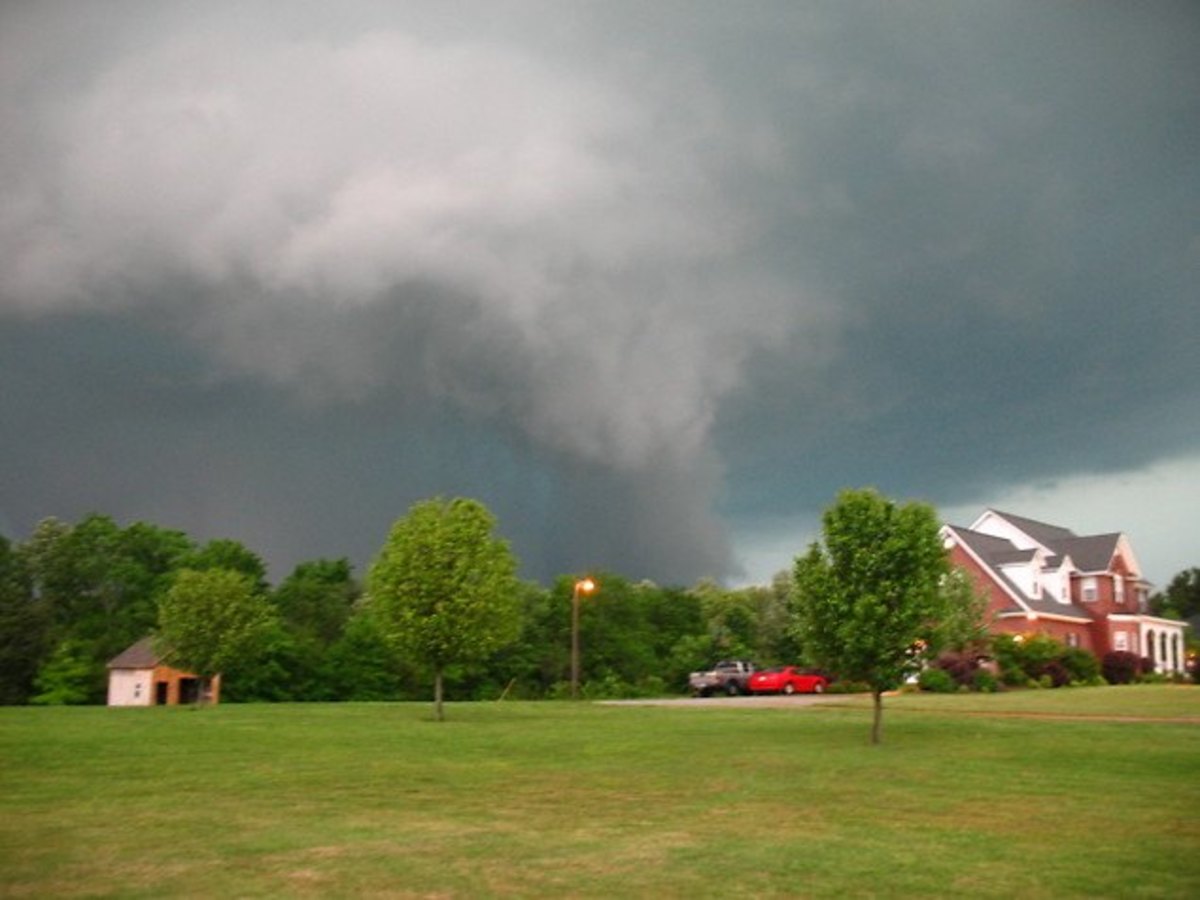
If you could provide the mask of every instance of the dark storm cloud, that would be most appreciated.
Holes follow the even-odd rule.
[[[0,15],[0,184],[6,201],[0,215],[1,528],[22,532],[39,516],[99,510],[242,539],[283,567],[308,556],[347,554],[364,563],[409,502],[436,493],[470,493],[492,504],[532,576],[599,566],[669,581],[735,573],[729,527],[820,508],[844,484],[875,483],[892,492],[957,503],[1030,478],[1126,469],[1197,452],[1200,405],[1192,363],[1198,327],[1200,30],[1191,6],[1036,4],[405,4],[299,4],[284,23],[270,4],[8,5]]]
[[[838,107],[836,124],[819,138],[822,175],[841,197],[841,206],[796,240],[797,255],[837,294],[844,315],[843,350],[818,383],[801,387],[783,359],[761,365],[737,404],[726,404],[722,444],[741,485],[728,507],[748,515],[787,510],[846,483],[881,483],[890,489],[956,502],[1017,481],[1077,471],[1120,471],[1197,447],[1200,406],[1193,351],[1200,330],[1196,208],[1200,208],[1200,168],[1190,148],[1200,143],[1200,17],[1184,7],[1092,9],[1081,17],[1062,4],[1028,8],[992,5],[948,16],[938,8],[911,32],[863,29],[873,61],[856,60],[847,76],[867,80],[862,103]],[[816,463],[788,481],[765,475],[786,451]],[[747,449],[741,435],[761,422],[781,423]]]

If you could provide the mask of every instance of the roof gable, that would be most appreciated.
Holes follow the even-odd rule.
[[[1091,614],[1072,603],[1066,603],[1048,595],[1042,588],[1040,574],[1039,549],[1017,549],[1011,541],[1004,538],[955,526],[946,526],[945,531],[952,535],[982,566],[985,574],[1015,601],[1017,610],[1090,621]],[[1039,570],[1031,573],[1035,586],[1033,594],[1020,584],[1008,570],[1022,566],[1032,566]]]
[[[107,666],[111,669],[147,669],[156,667],[161,661],[161,655],[154,650],[154,637],[148,636],[138,641],[108,662]]]
[[[1111,534],[1076,537],[1060,541],[1056,548],[1059,552],[1070,555],[1081,571],[1088,572],[1107,571],[1116,552],[1120,534]]]
[[[1000,520],[1008,526],[1007,530],[1016,530],[1031,541],[1048,549],[1053,549],[1054,543],[1077,536],[1069,529],[989,508],[971,525],[971,530],[985,530],[990,521]]]
[[[1105,572],[1110,570],[1114,559],[1119,553],[1129,574],[1140,577],[1141,570],[1126,536],[1119,532],[1081,536],[1067,528],[988,508],[972,524],[969,530],[978,531],[1011,541],[1012,547],[1025,548],[1031,545],[1041,546],[1050,558],[1070,556],[1072,562],[1081,572]]]

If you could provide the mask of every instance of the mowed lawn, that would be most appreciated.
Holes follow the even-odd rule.
[[[210,709],[0,708],[0,895],[15,897],[491,896],[670,897],[789,896],[1200,897],[1200,687],[1149,686],[1025,692],[1007,695],[888,698],[883,746],[868,745],[869,707],[856,697],[817,707],[615,706],[564,702],[451,704],[441,725],[426,704],[228,705]]]

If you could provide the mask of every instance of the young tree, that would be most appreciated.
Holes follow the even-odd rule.
[[[448,665],[480,660],[517,637],[520,626],[520,596],[515,559],[506,542],[493,536],[495,519],[482,502],[461,498],[446,501],[440,498],[417,503],[394,526],[368,576],[368,592],[373,610],[394,647],[433,669],[435,717],[443,721],[443,678]]]
[[[941,583],[946,605],[940,636],[940,643],[946,650],[961,653],[981,652],[986,645],[988,638],[987,594],[978,588],[971,575],[964,569],[952,567]]]
[[[872,490],[846,490],[823,515],[823,544],[816,542],[795,562],[795,630],[802,647],[813,661],[844,678],[867,683],[875,700],[871,743],[882,741],[882,693],[900,685],[906,676],[918,670],[924,657],[934,650],[945,613],[946,596],[940,586],[948,567],[934,510],[925,504],[911,503],[899,506]]]
[[[174,664],[192,671],[202,679],[204,688],[199,695],[202,701],[212,677],[259,650],[264,636],[273,626],[274,613],[270,604],[257,589],[253,576],[227,569],[212,568],[200,571],[189,569],[181,570],[170,588],[159,602],[157,644],[162,652],[168,653]]]
[[[68,705],[87,704],[93,697],[92,685],[97,681],[101,665],[97,661],[93,649],[88,642],[70,638],[61,641],[38,672],[34,682],[37,692],[30,700],[35,705]]]

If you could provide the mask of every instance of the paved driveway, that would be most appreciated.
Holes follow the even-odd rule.
[[[835,702],[842,703],[859,695],[835,694],[797,694],[789,696],[769,694],[731,697],[719,696],[704,698],[667,698],[596,701],[602,705],[653,706],[695,708],[802,708],[819,704]]]

